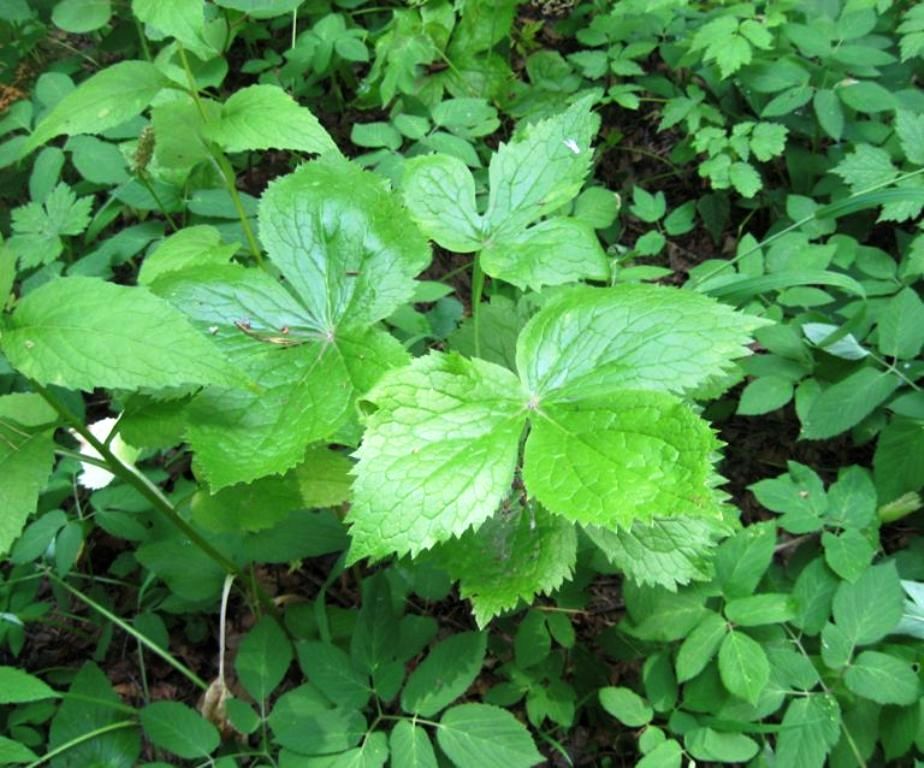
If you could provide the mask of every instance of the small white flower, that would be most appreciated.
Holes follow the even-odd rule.
[[[562,141],[568,149],[576,155],[580,154],[581,150],[578,144],[574,139],[569,138]]]
[[[79,484],[87,489],[96,490],[106,487],[112,480],[114,476],[111,472],[93,464],[81,462],[81,468],[77,479]],[[125,464],[132,464],[136,460],[140,451],[124,442],[120,435],[116,435],[109,444],[110,451]],[[105,444],[117,423],[118,418],[106,418],[88,425],[88,429],[92,435]],[[78,440],[80,453],[92,458],[102,460],[102,456],[79,434],[71,430],[72,435]]]

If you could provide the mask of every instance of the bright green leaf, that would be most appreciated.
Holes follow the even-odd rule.
[[[755,705],[770,679],[770,666],[763,648],[747,634],[732,630],[726,635],[721,644],[719,651],[719,670],[722,682],[731,693]]]
[[[489,519],[508,492],[516,463],[518,442],[526,420],[525,397],[511,372],[479,360],[468,361],[456,355],[432,353],[405,368],[388,373],[366,397],[367,409],[375,409],[367,418],[365,439],[359,450],[353,503],[348,518],[353,540],[351,559],[382,557],[392,552],[416,554]]]
[[[403,710],[411,714],[429,718],[435,715],[464,694],[476,679],[482,668],[486,647],[486,637],[485,633],[463,632],[454,634],[434,646],[422,663],[416,667],[409,677],[401,694],[401,705]]]
[[[509,712],[498,707],[482,704],[462,704],[446,711],[440,721],[437,733],[439,746],[458,768],[528,768],[543,761],[543,757],[536,749],[528,730]]]
[[[27,142],[28,152],[58,135],[63,134],[72,135],[90,133],[97,134],[114,127],[139,114],[168,82],[162,73],[152,63],[143,61],[122,61],[96,73],[59,101],[51,112],[39,124]]]
[[[340,154],[330,136],[308,109],[299,105],[294,99],[278,86],[269,84],[248,86],[236,91],[223,106],[218,122],[205,125],[204,134],[228,152],[270,149],[286,149],[319,154],[327,153]]]

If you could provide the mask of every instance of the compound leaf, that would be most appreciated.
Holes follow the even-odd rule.
[[[401,369],[389,372],[367,395],[363,405],[374,410],[366,419],[366,435],[358,451],[353,503],[348,519],[353,540],[350,560],[419,552],[482,523],[494,513],[509,490],[517,458],[518,444],[526,419],[525,398],[513,374],[498,366],[478,360],[469,361],[455,354],[432,353]]]

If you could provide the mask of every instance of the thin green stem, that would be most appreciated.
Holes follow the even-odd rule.
[[[110,472],[132,486],[145,498],[196,546],[227,573],[236,574],[240,571],[235,564],[213,546],[181,516],[171,503],[151,481],[135,468],[125,464],[86,428],[53,393],[33,381],[32,386],[88,444],[100,454]]]
[[[691,279],[688,285],[692,288],[696,288],[726,269],[734,265],[744,258],[756,252],[818,218],[817,211],[808,215],[770,236],[765,238],[752,247],[738,254],[733,258],[723,263],[707,274],[701,277]],[[924,174],[924,168],[901,175],[894,179],[876,184],[852,194],[838,203],[845,203],[863,196],[897,184],[908,179]]]
[[[474,329],[474,351],[476,357],[481,357],[481,349],[480,326],[481,313],[480,308],[485,281],[485,276],[480,264],[480,255],[475,257],[473,264],[471,305]]]
[[[236,186],[236,176],[230,162],[222,152],[210,146],[210,150],[221,172],[227,189],[239,218],[250,252],[258,266],[263,266],[262,253],[257,241]]]
[[[27,765],[26,768],[36,768],[53,759],[59,755],[81,744],[114,731],[120,730],[131,727],[137,727],[137,723],[134,719],[130,721],[122,721],[103,726],[92,731],[78,736],[50,751],[40,758]]]
[[[66,590],[131,636],[140,644],[161,658],[195,685],[203,690],[208,690],[208,684],[175,658],[168,652],[137,631],[119,617],[97,602],[56,575],[53,571],[46,569],[45,573],[47,577]]]
[[[208,149],[220,172],[239,218],[251,254],[258,265],[263,266],[262,254],[236,186],[236,176],[230,162],[221,150],[209,142]],[[181,62],[187,78],[189,92],[195,103],[203,123],[208,123],[208,116],[199,94],[199,90],[187,58],[185,50],[181,44],[177,43],[177,48]]]
[[[153,186],[147,178],[145,172],[139,172],[136,176],[151,196],[155,203],[173,231],[175,232],[179,231],[179,228],[165,207],[162,201]]]

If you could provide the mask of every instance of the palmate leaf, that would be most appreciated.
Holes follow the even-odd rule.
[[[462,161],[445,155],[431,155],[409,161],[402,181],[406,202],[422,231],[444,247],[459,253],[481,251],[481,265],[485,273],[525,289],[562,284],[584,279],[607,280],[610,273],[608,259],[591,227],[574,218],[558,217],[534,223],[571,201],[579,193],[592,162],[591,140],[598,130],[599,118],[591,111],[592,97],[581,99],[561,114],[526,127],[521,136],[499,148],[489,166],[490,193],[484,216],[477,213],[474,177]]]
[[[355,469],[354,502],[348,518],[353,539],[350,559],[416,553],[483,525],[510,493],[519,447],[527,422],[531,429],[526,444],[523,474],[526,491],[552,512],[569,520],[613,529],[630,528],[635,522],[674,516],[720,517],[720,499],[711,462],[719,444],[708,425],[672,393],[699,385],[746,351],[747,332],[763,322],[737,313],[701,295],[648,286],[623,286],[612,289],[577,289],[544,307],[525,327],[518,341],[517,357],[520,379],[496,364],[436,352],[388,374],[368,393],[367,429]]]
[[[165,274],[152,287],[189,315],[263,391],[207,389],[190,406],[187,436],[195,454],[195,467],[214,489],[288,470],[302,461],[307,444],[330,437],[350,419],[351,403],[387,369],[408,361],[400,342],[372,326],[413,294],[414,277],[431,258],[425,242],[380,180],[341,159],[331,158],[306,165],[275,183],[264,196],[260,209],[261,238],[295,294],[264,272],[232,265],[198,267]]]

